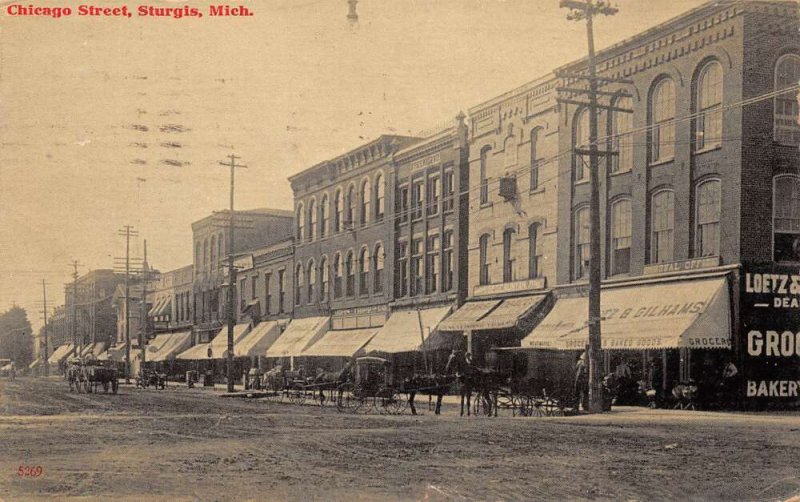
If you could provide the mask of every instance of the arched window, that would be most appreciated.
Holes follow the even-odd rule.
[[[305,235],[305,215],[304,206],[301,202],[298,206],[296,215],[297,225],[297,232],[296,236],[298,243],[302,243],[304,239]]]
[[[650,254],[650,263],[661,263],[673,261],[674,206],[674,192],[671,190],[662,190],[652,195],[651,208],[651,231]]]
[[[574,148],[586,150],[589,149],[589,115],[587,109],[582,109],[576,115],[574,122]],[[574,182],[580,182],[586,179],[586,175],[588,172],[590,159],[588,155],[574,154]]]
[[[351,250],[347,255],[345,262],[346,284],[346,296],[351,297],[355,295],[355,275],[354,258],[353,253]]]
[[[675,136],[675,126],[674,121],[676,104],[674,82],[668,78],[664,78],[657,83],[652,92],[650,100],[650,161],[654,163],[671,160],[674,156]]]
[[[320,274],[321,278],[320,285],[319,297],[321,302],[327,302],[329,298],[329,269],[327,257],[323,257],[320,264]]]
[[[373,257],[374,261],[374,282],[373,289],[375,293],[383,292],[383,279],[385,258],[383,246],[381,244],[377,244],[375,248]]]
[[[378,173],[375,179],[375,185],[376,199],[375,212],[376,220],[380,220],[384,217],[385,211],[385,191],[384,180],[382,174]]]
[[[204,265],[202,262],[202,254],[200,241],[196,243],[195,260],[195,269],[198,270]]]
[[[516,165],[518,160],[518,151],[517,146],[514,135],[507,137],[504,144],[505,163],[505,167],[512,167]]]
[[[722,129],[722,112],[723,90],[722,67],[718,61],[712,61],[705,65],[699,73],[696,84],[696,110],[697,116],[695,120],[695,150],[701,150],[715,148],[721,145]]]
[[[696,219],[695,242],[695,257],[719,256],[721,205],[721,182],[717,178],[700,183],[696,191]]]
[[[539,223],[534,223],[528,226],[529,264],[529,272],[528,277],[532,279],[540,277],[541,256],[538,243]]]
[[[361,188],[361,202],[360,221],[362,225],[366,224],[369,220],[370,216],[372,193],[369,179],[365,179],[362,183]]]
[[[308,216],[308,241],[314,241],[317,228],[317,211],[316,202],[313,198],[309,203]]]
[[[773,223],[774,261],[800,261],[800,177],[793,175],[781,175],[774,178],[773,189],[774,196],[773,209]]]
[[[346,200],[346,204],[345,229],[352,229],[355,223],[357,198],[356,188],[352,183],[348,189]]]
[[[480,203],[485,204],[489,202],[488,191],[488,180],[487,176],[488,168],[488,158],[491,151],[491,146],[484,146],[480,153],[480,170],[479,174],[480,188]]]
[[[295,305],[300,305],[304,283],[304,273],[302,264],[298,264],[296,267],[295,282]]]
[[[631,172],[633,165],[633,135],[627,132],[633,130],[633,114],[621,111],[617,111],[610,114],[612,122],[611,127],[613,136],[612,143],[612,150],[618,154],[611,156],[611,172],[616,173]],[[629,97],[621,97],[615,101],[615,106],[624,109],[632,109],[632,99]]]
[[[538,189],[539,181],[539,162],[540,164],[538,146],[540,128],[533,128],[530,133],[530,162],[531,166],[530,179],[530,190],[534,190]]]
[[[335,232],[341,232],[343,228],[344,218],[344,208],[343,193],[341,189],[337,189],[335,194],[334,205],[334,212],[335,216],[334,229]]]
[[[611,208],[611,254],[610,252],[611,263],[610,270],[612,275],[630,273],[630,260],[632,228],[631,215],[631,203],[630,199],[622,199],[615,202]]]
[[[800,126],[797,121],[800,114],[795,91],[776,96],[774,106],[774,139],[777,143],[794,146],[800,145]],[[776,91],[796,86],[800,80],[800,55],[788,54],[781,57],[778,61],[775,68],[775,82],[774,86]]]
[[[369,295],[369,285],[370,257],[368,247],[363,247],[360,253],[359,260],[359,295]]]
[[[479,240],[479,281],[480,285],[485,285],[489,284],[490,278],[490,266],[488,254],[489,248],[489,234],[482,234]]]
[[[307,300],[309,304],[314,303],[314,290],[316,286],[316,271],[315,264],[314,260],[309,260],[307,267]]]
[[[511,228],[506,228],[503,233],[503,282],[512,282],[514,279],[514,259],[512,247],[515,234],[515,230]]]
[[[334,258],[333,270],[334,274],[334,298],[340,298],[343,292],[342,288],[343,278],[344,264],[341,253],[337,253]]]
[[[320,210],[321,214],[320,223],[320,233],[319,231],[320,238],[324,238],[327,236],[328,230],[330,210],[329,205],[329,199],[327,194],[324,194],[321,200],[321,205]]]
[[[210,270],[209,251],[209,243],[208,239],[204,239],[203,250],[203,265],[204,269]]]
[[[210,246],[210,263],[209,267],[215,271],[218,267],[218,263],[216,253],[216,236],[212,236]]]
[[[573,259],[573,279],[576,280],[583,278],[588,270],[590,254],[590,235],[589,212],[588,207],[583,207],[575,211],[573,221],[573,240],[574,244]]]

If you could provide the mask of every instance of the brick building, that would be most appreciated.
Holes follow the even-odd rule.
[[[558,152],[560,124],[555,99],[556,80],[551,74],[470,109],[469,140],[469,194],[464,216],[469,218],[467,303],[442,325],[444,329],[463,332],[467,337],[468,349],[479,363],[485,359],[487,350],[493,346],[515,346],[531,326],[537,314],[547,303],[547,288],[556,278],[556,247],[558,180],[558,164],[548,160]]]
[[[71,326],[74,318],[75,339],[78,345],[85,347],[96,344],[100,344],[104,347],[108,347],[116,338],[117,316],[112,301],[116,287],[124,281],[124,277],[109,270],[100,269],[88,272],[77,279],[77,285],[70,283],[65,286],[65,312],[67,325]],[[69,328],[71,334],[73,328]]]
[[[418,138],[385,135],[333,159],[323,162],[290,177],[295,200],[295,260],[293,273],[294,291],[294,319],[311,319],[300,323],[292,322],[284,335],[287,339],[292,337],[307,338],[307,343],[295,344],[294,354],[282,349],[280,339],[272,351],[272,357],[295,357],[329,328],[337,333],[329,337],[344,339],[337,351],[359,350],[386,320],[392,295],[392,288],[385,263],[394,263],[394,221],[391,216],[394,206],[394,182],[392,156]],[[315,354],[314,357],[349,356],[353,354]],[[306,334],[293,333],[302,326]]]
[[[632,81],[628,84],[606,83],[601,90],[616,95],[602,100],[625,111],[603,112],[599,118],[600,150],[612,152],[601,160],[599,174],[603,291],[603,338],[607,371],[624,363],[633,369],[634,378],[641,379],[665,396],[677,381],[701,380],[700,394],[712,401],[726,383],[723,369],[730,357],[740,369],[735,392],[727,381],[729,394],[744,398],[746,380],[764,371],[766,360],[755,358],[746,338],[753,324],[770,318],[769,303],[754,303],[745,294],[744,278],[755,267],[777,270],[800,261],[800,163],[796,92],[774,96],[767,93],[796,85],[800,78],[800,44],[798,40],[798,8],[795,2],[750,1],[731,3],[711,2],[597,53],[599,76]],[[588,158],[573,153],[559,158],[555,307],[521,345],[530,347],[581,350],[587,342],[586,303],[589,222]],[[558,106],[558,152],[571,151],[588,143],[588,110],[570,103]],[[577,61],[556,69],[556,74],[585,72],[585,61]],[[580,79],[564,78],[560,87],[586,86]],[[755,318],[750,311],[761,307]],[[576,94],[569,99],[586,99]]]
[[[225,321],[226,291],[223,284],[227,276],[226,261],[228,254],[228,211],[219,211],[192,224],[194,256],[193,305],[191,309],[197,343],[206,343],[217,333]],[[291,237],[293,222],[292,212],[274,209],[255,209],[244,211],[235,211],[234,253],[240,253],[286,240]]]

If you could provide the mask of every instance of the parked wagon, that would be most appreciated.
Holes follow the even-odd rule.
[[[90,393],[98,391],[101,386],[106,393],[110,391],[115,394],[118,392],[119,383],[117,370],[113,362],[107,361],[72,359],[67,363],[67,378],[70,391]]]
[[[154,371],[142,370],[136,377],[135,384],[137,388],[147,388],[152,387],[158,389],[165,389],[167,384],[167,375],[163,373],[159,373]]]

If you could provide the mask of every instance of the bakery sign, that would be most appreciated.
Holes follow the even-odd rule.
[[[747,403],[759,406],[791,406],[800,405],[800,268],[771,264],[746,266],[741,279],[741,305],[740,354],[743,367],[742,392]]]

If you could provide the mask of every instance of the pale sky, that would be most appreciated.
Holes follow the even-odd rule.
[[[191,222],[228,205],[228,171],[217,163],[233,150],[249,168],[237,172],[236,208],[274,207],[292,209],[292,194],[286,177],[386,133],[411,134],[451,121],[460,112],[525,83],[586,54],[585,25],[568,21],[557,0],[359,0],[359,28],[351,30],[346,20],[347,0],[256,0],[240,2],[256,13],[253,17],[185,19],[157,18],[27,18],[6,16],[4,1],[0,24],[0,312],[16,303],[26,308],[33,326],[40,325],[41,279],[48,280],[48,305],[64,304],[63,285],[69,278],[71,259],[80,261],[79,272],[113,267],[113,258],[124,255],[124,241],[116,234],[121,225],[132,224],[148,242],[148,259],[154,267],[165,271],[191,263]],[[704,3],[699,0],[618,0],[619,15],[596,22],[596,42],[601,49]],[[165,7],[192,5],[207,13],[206,0],[182,2],[156,0],[146,4]],[[79,2],[68,0],[30,0],[27,4],[77,7]],[[94,5],[127,5],[134,11],[140,1],[101,0]],[[141,256],[140,239],[132,247]]]

